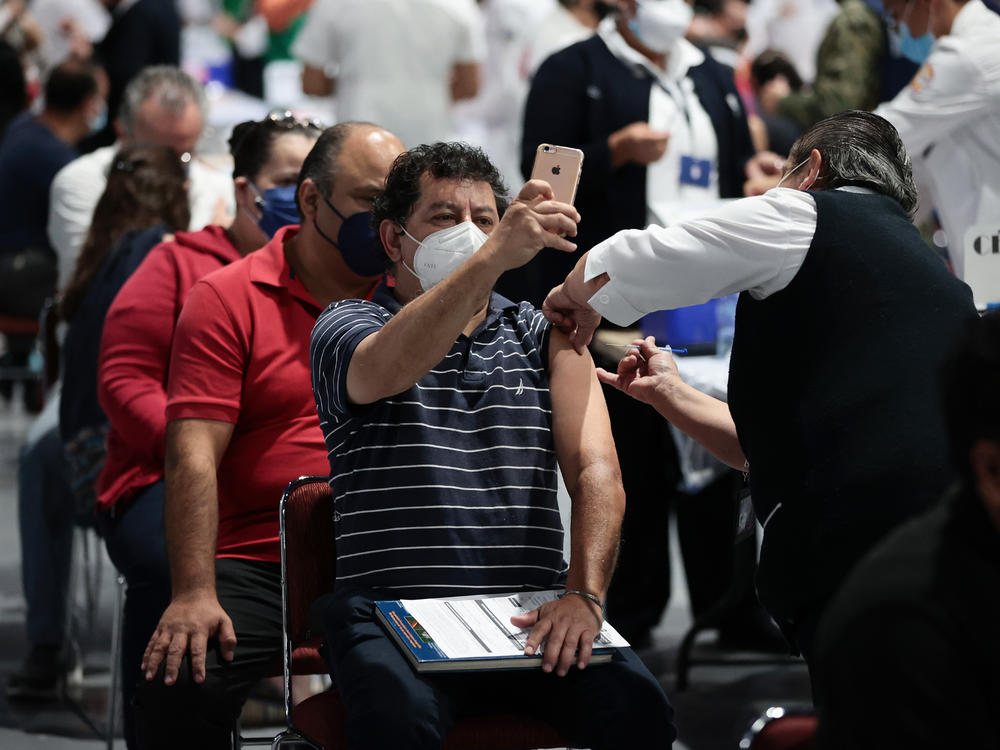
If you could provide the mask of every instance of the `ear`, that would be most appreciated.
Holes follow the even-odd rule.
[[[380,223],[379,230],[379,235],[383,246],[389,258],[394,264],[399,262],[402,256],[402,251],[401,246],[404,235],[398,223],[389,219],[385,219]]]
[[[301,184],[299,188],[297,197],[299,210],[302,217],[302,223],[305,224],[315,219],[318,209],[318,204],[321,198],[318,188],[311,178],[306,178]]]
[[[971,447],[969,459],[976,485],[976,491],[993,515],[1000,514],[1000,442],[983,438],[975,441]]]
[[[248,180],[245,176],[234,177],[234,190],[237,207],[243,209],[254,218],[259,218],[260,212],[256,202],[256,196],[251,187]]]
[[[128,135],[120,119],[115,118],[113,122],[113,126],[117,139],[124,144],[129,142]]]
[[[822,158],[821,154],[817,149],[813,149],[810,153],[808,164],[806,165],[805,174],[799,184],[797,189],[805,191],[815,186],[819,176],[822,165]]]

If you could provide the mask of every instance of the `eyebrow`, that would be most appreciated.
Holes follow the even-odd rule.
[[[444,209],[456,212],[460,211],[459,205],[451,201],[438,201],[431,204],[428,208],[429,211]],[[486,213],[495,213],[495,208],[485,204],[472,208],[471,213],[475,214]]]

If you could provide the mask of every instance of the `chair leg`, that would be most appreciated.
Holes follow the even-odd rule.
[[[114,741],[119,713],[118,709],[121,702],[119,679],[122,654],[122,633],[124,613],[124,598],[126,583],[124,576],[118,574],[117,581],[115,603],[115,617],[112,629],[110,679],[106,733],[106,750],[113,750]]]

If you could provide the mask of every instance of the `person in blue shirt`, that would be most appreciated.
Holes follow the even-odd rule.
[[[0,142],[0,315],[33,318],[38,316],[46,299],[56,290],[56,259],[47,239],[46,228],[50,185],[57,171],[78,156],[75,146],[103,118],[107,85],[103,72],[93,63],[69,59],[53,69],[44,86],[44,107],[40,114],[23,113],[10,124]],[[8,340],[6,364],[24,367],[34,339],[29,336]],[[9,393],[9,382],[4,390]]]

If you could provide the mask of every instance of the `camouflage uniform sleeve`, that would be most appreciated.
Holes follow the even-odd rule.
[[[824,118],[847,109],[872,110],[879,102],[879,62],[885,43],[878,15],[860,0],[845,0],[841,10],[831,22],[818,50],[818,63],[816,80],[811,91],[789,95],[779,103],[779,113],[797,123],[804,129]]]

